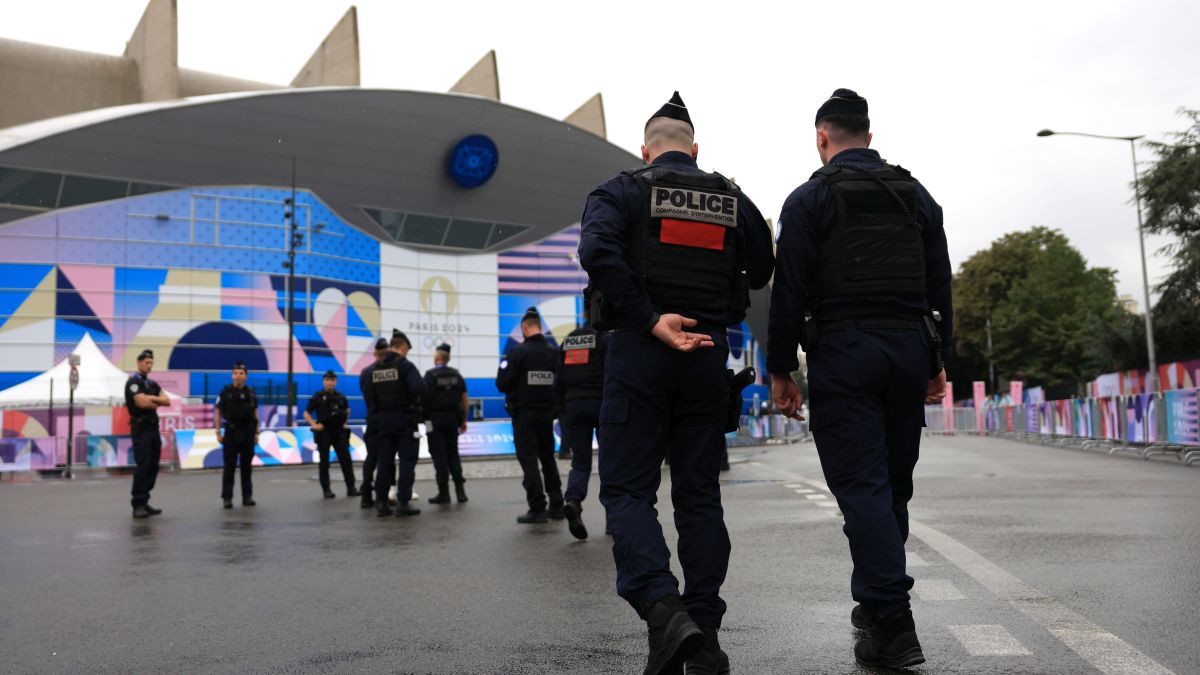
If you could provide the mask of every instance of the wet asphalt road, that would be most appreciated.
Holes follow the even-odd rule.
[[[0,671],[535,673],[639,673],[644,659],[644,626],[615,594],[611,554],[593,487],[584,514],[593,538],[577,543],[560,523],[518,527],[513,518],[525,508],[514,462],[470,462],[469,504],[424,508],[419,518],[380,520],[352,499],[321,500],[311,467],[256,471],[256,508],[220,509],[218,473],[162,474],[152,501],[166,513],[143,522],[129,519],[128,478],[0,483],[0,633],[3,637]],[[927,437],[918,469],[909,570],[917,579],[913,608],[928,661],[918,672],[1026,673],[1033,672],[1200,672],[1200,469],[999,440]],[[738,673],[858,673],[851,654],[849,559],[836,505],[824,494],[814,447],[799,445],[736,450],[724,491],[734,554],[724,594],[730,607],[721,639]],[[417,481],[422,498],[433,494],[430,480]]]

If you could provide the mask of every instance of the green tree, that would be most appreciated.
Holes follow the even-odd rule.
[[[973,379],[987,380],[987,323],[991,319],[992,353],[997,378],[1024,379],[1032,385],[1072,382],[1080,386],[1106,369],[1118,367],[1124,358],[1131,319],[1117,304],[1113,270],[1105,268],[1089,268],[1086,261],[1061,232],[1041,226],[1003,236],[986,249],[978,252],[961,265],[955,280],[956,356],[951,377],[961,382]]]
[[[1181,109],[1181,114],[1191,122],[1187,130],[1173,134],[1171,142],[1145,142],[1156,156],[1152,167],[1142,177],[1139,187],[1145,207],[1146,220],[1145,229],[1150,232],[1173,235],[1176,239],[1164,249],[1171,256],[1171,273],[1156,287],[1160,295],[1153,312],[1155,338],[1159,361],[1166,362],[1200,357],[1200,110]]]

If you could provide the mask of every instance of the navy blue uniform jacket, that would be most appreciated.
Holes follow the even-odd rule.
[[[938,329],[943,341],[943,355],[948,357],[951,345],[953,313],[951,294],[952,273],[947,249],[942,210],[922,185],[917,185],[917,216],[924,227],[927,294],[923,297],[897,295],[868,298],[828,298],[818,307],[812,306],[810,295],[814,277],[818,246],[839,217],[830,188],[819,178],[812,178],[794,190],[785,201],[779,221],[776,251],[777,260],[769,316],[767,370],[771,373],[787,373],[798,369],[797,349],[806,312],[822,317],[834,317],[841,309],[855,309],[860,312],[866,302],[879,310],[918,315],[930,309],[937,309],[943,316]],[[863,147],[840,152],[830,161],[846,163],[866,169],[880,168],[884,164],[878,152]]]
[[[633,229],[645,205],[641,203],[641,192],[635,178],[620,173],[592,191],[588,196],[581,222],[582,228],[579,250],[580,262],[594,285],[604,294],[619,327],[647,328],[657,312],[678,312],[703,324],[725,327],[734,323],[733,317],[715,314],[702,308],[656,308],[651,304],[638,273],[631,268],[626,255],[626,247],[631,240]],[[762,288],[770,279],[774,263],[769,229],[755,205],[743,193],[737,215],[740,227],[744,233],[749,286],[753,289]],[[661,154],[650,164],[681,171],[700,172],[694,159],[686,153],[673,151]]]

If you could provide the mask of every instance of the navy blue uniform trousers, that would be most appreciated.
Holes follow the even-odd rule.
[[[318,450],[319,464],[319,481],[323,490],[328,490],[330,486],[330,451],[331,447],[336,454],[342,473],[348,489],[355,488],[355,483],[352,462],[350,454],[347,432],[345,426],[327,427],[327,428],[314,434]]]
[[[240,466],[241,492],[243,500],[251,499],[253,491],[252,478],[252,464],[255,454],[254,428],[249,428],[226,425],[223,434],[223,468],[221,498],[225,500],[232,500],[235,476]]]
[[[378,423],[366,422],[363,438],[366,451],[366,455],[363,463],[361,492],[368,494],[373,492],[373,481],[377,463],[377,449]]]
[[[571,468],[568,475],[567,486],[564,496],[564,501],[577,501],[582,502],[586,499],[592,467],[592,449],[593,433],[598,429],[601,398],[578,398],[567,401],[565,405],[565,419],[567,423],[561,426],[565,429],[564,439],[572,454]]]
[[[456,484],[464,483],[458,444],[460,422],[458,413],[435,412],[430,415],[429,425],[431,427],[427,434],[430,455],[434,465],[436,483],[440,492],[447,491],[451,477]]]
[[[703,628],[719,628],[726,606],[719,594],[728,566],[730,544],[723,518],[719,478],[724,436],[723,429],[729,386],[726,364],[728,348],[724,329],[698,326],[693,331],[712,334],[717,346],[686,353],[673,350],[645,331],[618,331],[611,336],[606,357],[604,393],[600,414],[600,495],[612,533],[618,592],[644,619],[651,604],[665,596],[679,594],[679,584],[670,569],[670,556],[655,507],[664,458],[670,453],[671,496],[678,539],[678,553],[684,579],[682,599],[692,619]]]
[[[930,377],[931,351],[922,333],[915,329],[858,329],[848,320],[844,331],[822,333],[815,348],[808,355],[811,427],[826,481],[844,516],[844,532],[848,538],[853,565],[851,588],[854,600],[874,608],[909,607],[909,594],[914,580],[906,574],[904,546],[908,535],[908,503],[913,493],[912,475],[916,463],[924,419],[923,401]]]
[[[548,499],[549,507],[561,507],[563,502],[562,486],[554,455],[553,410],[546,408],[517,408],[512,417],[516,455],[523,472],[523,485],[527,494],[527,502],[531,511],[537,512],[546,511]]]
[[[376,500],[381,504],[387,504],[388,493],[395,479],[397,482],[397,502],[411,501],[419,450],[419,440],[414,437],[414,428],[411,424],[407,415],[384,411],[381,415],[378,435],[376,437],[376,459],[377,463],[375,484]],[[399,467],[397,476],[396,459],[399,455]]]
[[[155,485],[161,459],[161,438],[157,424],[145,425],[131,435],[133,453],[136,467],[134,472],[131,491],[131,505],[135,507],[147,504],[149,500],[151,492]]]

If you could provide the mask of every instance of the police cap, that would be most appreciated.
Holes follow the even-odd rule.
[[[648,127],[651,120],[655,118],[662,117],[679,120],[686,123],[695,130],[687,108],[680,96],[679,92],[675,91],[670,99],[655,113],[647,120],[646,125]]]
[[[445,352],[448,356],[451,352],[451,346],[447,343],[442,343],[436,347],[436,351]]]
[[[388,340],[385,338],[379,338],[375,344],[375,350],[378,351],[387,350],[389,346]]]
[[[398,329],[393,329],[390,345],[393,347],[398,347],[406,344],[411,348],[411,342],[403,332]]]
[[[839,88],[834,91],[831,97],[820,106],[816,114],[815,122],[819,122],[823,117],[836,114],[855,114],[868,116],[868,104],[865,98],[858,95],[854,90]]]
[[[526,311],[521,320],[522,323],[536,321],[540,323],[541,321],[541,317],[536,307],[530,306]]]
[[[249,372],[244,362],[238,359],[234,364],[232,370],[241,370],[245,372]]]
[[[152,349],[145,349],[138,355],[137,360],[141,361],[148,358],[153,360],[154,356]]]
[[[323,379],[334,379],[334,380],[338,379],[336,373],[332,369],[328,369],[323,375]]]

